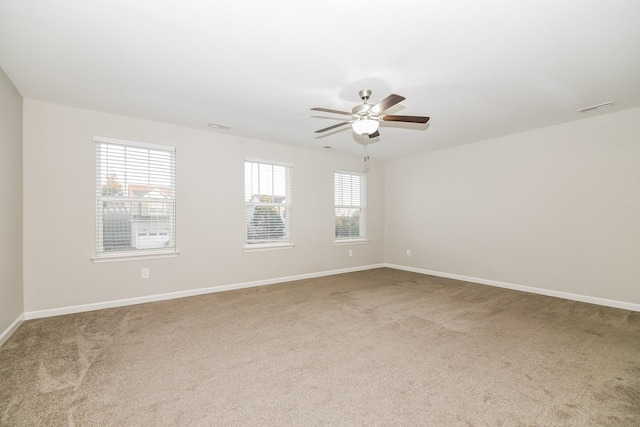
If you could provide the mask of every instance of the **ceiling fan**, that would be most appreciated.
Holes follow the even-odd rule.
[[[319,111],[351,116],[349,120],[315,131],[315,133],[320,133],[328,131],[351,123],[354,132],[360,135],[366,135],[370,139],[381,135],[378,131],[379,121],[388,121],[418,123],[427,123],[431,117],[421,116],[393,115],[381,115],[382,112],[406,99],[400,95],[392,94],[387,97],[375,105],[369,104],[367,102],[371,95],[371,89],[360,90],[359,95],[364,103],[353,108],[351,113],[347,112],[324,108],[312,108],[310,110]]]

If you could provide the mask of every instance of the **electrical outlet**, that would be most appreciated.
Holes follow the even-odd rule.
[[[149,274],[150,274],[149,268],[142,268],[141,273],[141,278],[145,279],[149,278]]]
[[[349,257],[353,256],[353,251],[351,250],[349,250],[348,255],[349,253]]]
[[[411,256],[411,250],[409,249],[406,250],[406,255],[409,256]]]

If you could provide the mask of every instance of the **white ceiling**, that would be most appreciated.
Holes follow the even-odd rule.
[[[337,147],[342,153],[360,155],[364,149],[348,125],[320,136],[313,131],[345,120],[343,116],[309,111],[312,106],[350,111],[359,101],[358,90],[371,88],[373,104],[393,92],[408,98],[388,113],[431,116],[429,125],[383,123],[369,150],[372,158],[391,159],[640,106],[640,0],[498,0],[318,1],[104,0],[1,0],[0,5],[0,66],[26,98],[110,112],[206,130],[321,150],[326,145]],[[577,109],[612,100],[616,106],[581,115]],[[207,128],[209,121],[231,126],[229,131]]]

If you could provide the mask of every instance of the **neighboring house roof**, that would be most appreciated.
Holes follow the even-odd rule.
[[[273,203],[283,203],[287,200],[285,196],[280,196],[264,195],[254,194],[249,201],[250,202],[254,203],[263,201],[267,200],[271,201],[271,199],[273,199]]]
[[[167,198],[168,196],[164,193],[161,191],[157,189],[155,189],[150,191],[142,197],[147,198]]]
[[[130,197],[144,197],[148,194],[152,192],[158,192],[162,194],[162,196],[149,196],[152,197],[164,197],[166,198],[171,197],[172,192],[170,187],[166,187],[152,186],[145,184],[127,184],[127,195]]]

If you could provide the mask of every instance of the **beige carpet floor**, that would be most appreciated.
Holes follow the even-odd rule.
[[[181,299],[26,321],[0,349],[0,426],[242,426],[255,425],[410,426],[640,426],[640,313],[383,268],[360,272]]]

